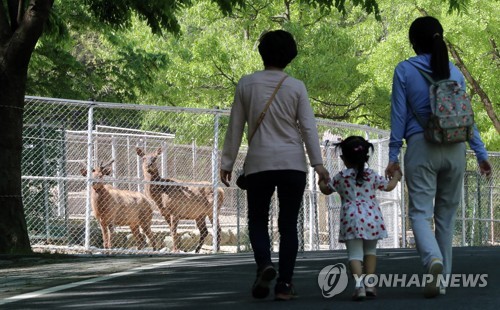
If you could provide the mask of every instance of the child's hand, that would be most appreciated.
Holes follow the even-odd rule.
[[[318,183],[320,190],[324,195],[329,195],[334,192],[333,191],[328,185],[328,183],[323,180],[320,180]]]
[[[400,181],[402,178],[402,174],[400,170],[397,170],[393,172],[393,177],[396,178],[397,181]]]

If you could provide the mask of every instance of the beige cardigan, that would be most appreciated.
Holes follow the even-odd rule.
[[[246,175],[263,171],[274,170],[297,170],[307,172],[307,167],[304,144],[308,155],[311,166],[322,164],[322,159],[315,118],[309,100],[307,91],[304,82],[289,76],[283,83],[270,106],[263,121],[251,141],[246,159],[245,170]],[[245,123],[249,123],[247,137],[255,130],[258,118],[277,85],[285,74],[283,71],[264,70],[242,77],[237,84],[222,153],[221,169],[232,172],[242,139]]]

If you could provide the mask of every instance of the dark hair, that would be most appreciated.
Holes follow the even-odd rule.
[[[439,21],[435,18],[430,16],[423,16],[425,17],[420,17],[413,21],[409,29],[409,39],[414,49],[417,54],[422,54],[424,53],[431,54],[431,64],[432,74],[434,78],[439,80],[444,79],[448,79],[450,76],[448,50],[443,37],[443,28]]]
[[[365,163],[368,162],[369,157],[368,153],[370,148],[374,150],[373,144],[369,142],[360,136],[350,136],[344,140],[340,142],[335,144],[336,148],[340,148],[342,152],[342,159],[355,167],[357,171],[356,180],[356,184],[362,184],[364,180],[364,173]]]
[[[272,66],[280,68],[285,68],[297,55],[297,46],[293,36],[289,32],[282,30],[276,30],[265,33],[260,39],[258,49],[264,63],[264,66]]]

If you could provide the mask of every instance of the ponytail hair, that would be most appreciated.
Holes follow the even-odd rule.
[[[369,158],[369,150],[371,149],[373,153],[374,148],[373,144],[369,142],[360,136],[350,136],[344,140],[340,142],[335,144],[335,148],[340,148],[342,152],[342,159],[346,162],[355,167],[357,172],[356,179],[356,184],[361,185],[364,181],[364,177],[365,163],[367,163]]]
[[[450,77],[449,61],[448,50],[443,37],[443,29],[441,24],[436,18],[429,16],[424,16],[416,19],[411,25],[409,31],[409,39],[414,49],[417,54],[431,54],[431,60],[430,64],[433,77],[438,80],[447,79]]]

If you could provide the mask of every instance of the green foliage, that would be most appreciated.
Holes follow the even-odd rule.
[[[345,0],[337,0],[333,1],[333,0],[303,0],[301,1],[313,7],[319,7],[321,11],[330,11],[331,8],[334,7],[345,16],[347,15],[346,2]],[[380,18],[380,12],[377,1],[373,0],[352,0],[353,6],[360,6],[369,14],[374,14],[378,20]]]
[[[94,11],[109,6],[113,2],[98,0],[57,0],[56,5],[58,21],[68,20],[67,29],[55,27],[61,33],[69,33],[62,40],[55,35],[46,36],[40,41],[32,58],[28,83],[28,94],[75,99],[208,108],[230,108],[235,85],[241,76],[263,68],[257,49],[258,40],[263,32],[273,29],[286,29],[294,35],[299,45],[299,55],[285,70],[306,83],[316,116],[389,129],[390,96],[393,70],[398,62],[414,55],[408,40],[407,33],[410,23],[424,11],[440,19],[445,29],[445,37],[456,47],[468,69],[494,103],[499,101],[499,51],[492,46],[499,43],[500,15],[497,1],[461,0],[440,1],[420,0],[404,2],[393,0],[363,1],[304,1],[287,2],[258,0],[246,1],[221,0],[189,1],[173,1],[170,8],[153,1],[148,9],[143,1],[128,0],[109,10]],[[500,150],[500,140],[477,94],[471,92],[476,113],[476,121],[489,150]],[[171,131],[181,130],[182,124],[158,123],[154,116],[147,114],[142,117],[144,128],[156,127]],[[160,32],[157,28],[181,35],[156,35]],[[155,5],[164,12],[151,12]],[[500,112],[497,104],[493,104],[496,115]],[[97,22],[92,12],[105,22]],[[125,12],[125,4],[132,9]]]
[[[498,14],[499,10],[494,1],[470,1],[469,6],[464,7],[465,2],[460,4],[460,12],[449,13],[448,5],[437,5],[431,0],[415,1],[415,5],[395,6],[396,1],[379,1],[383,18],[381,24],[375,24],[374,27],[382,29],[387,34],[380,42],[375,44],[367,61],[357,68],[370,77],[373,82],[390,93],[392,82],[392,71],[397,63],[414,55],[408,40],[408,30],[411,23],[414,19],[422,15],[422,10],[439,19],[443,25],[445,38],[456,46],[465,65],[487,94],[493,104],[496,114],[500,113],[500,109],[494,103],[500,100],[498,87],[494,86],[500,81],[499,64],[499,58],[495,57],[491,42],[500,40],[498,31],[492,30],[500,27]],[[500,151],[500,140],[496,131],[491,122],[478,95],[474,93],[468,84],[468,91],[472,96],[474,109],[476,114],[475,120],[488,149],[492,151]],[[380,111],[387,117],[382,127],[389,128],[388,118],[389,112],[388,107],[390,103],[388,95],[383,101],[374,101],[373,111]]]
[[[84,3],[98,19],[106,24],[118,29],[122,29],[130,27],[133,21],[133,15],[137,16],[140,20],[145,21],[153,33],[160,34],[165,30],[177,34],[180,30],[179,22],[177,17],[182,10],[192,5],[194,1],[188,0],[173,0],[169,1],[161,0],[123,0],[119,1],[97,0],[84,0]],[[235,6],[244,6],[244,0],[213,0],[213,3],[217,4],[221,12],[225,14],[230,14]]]

